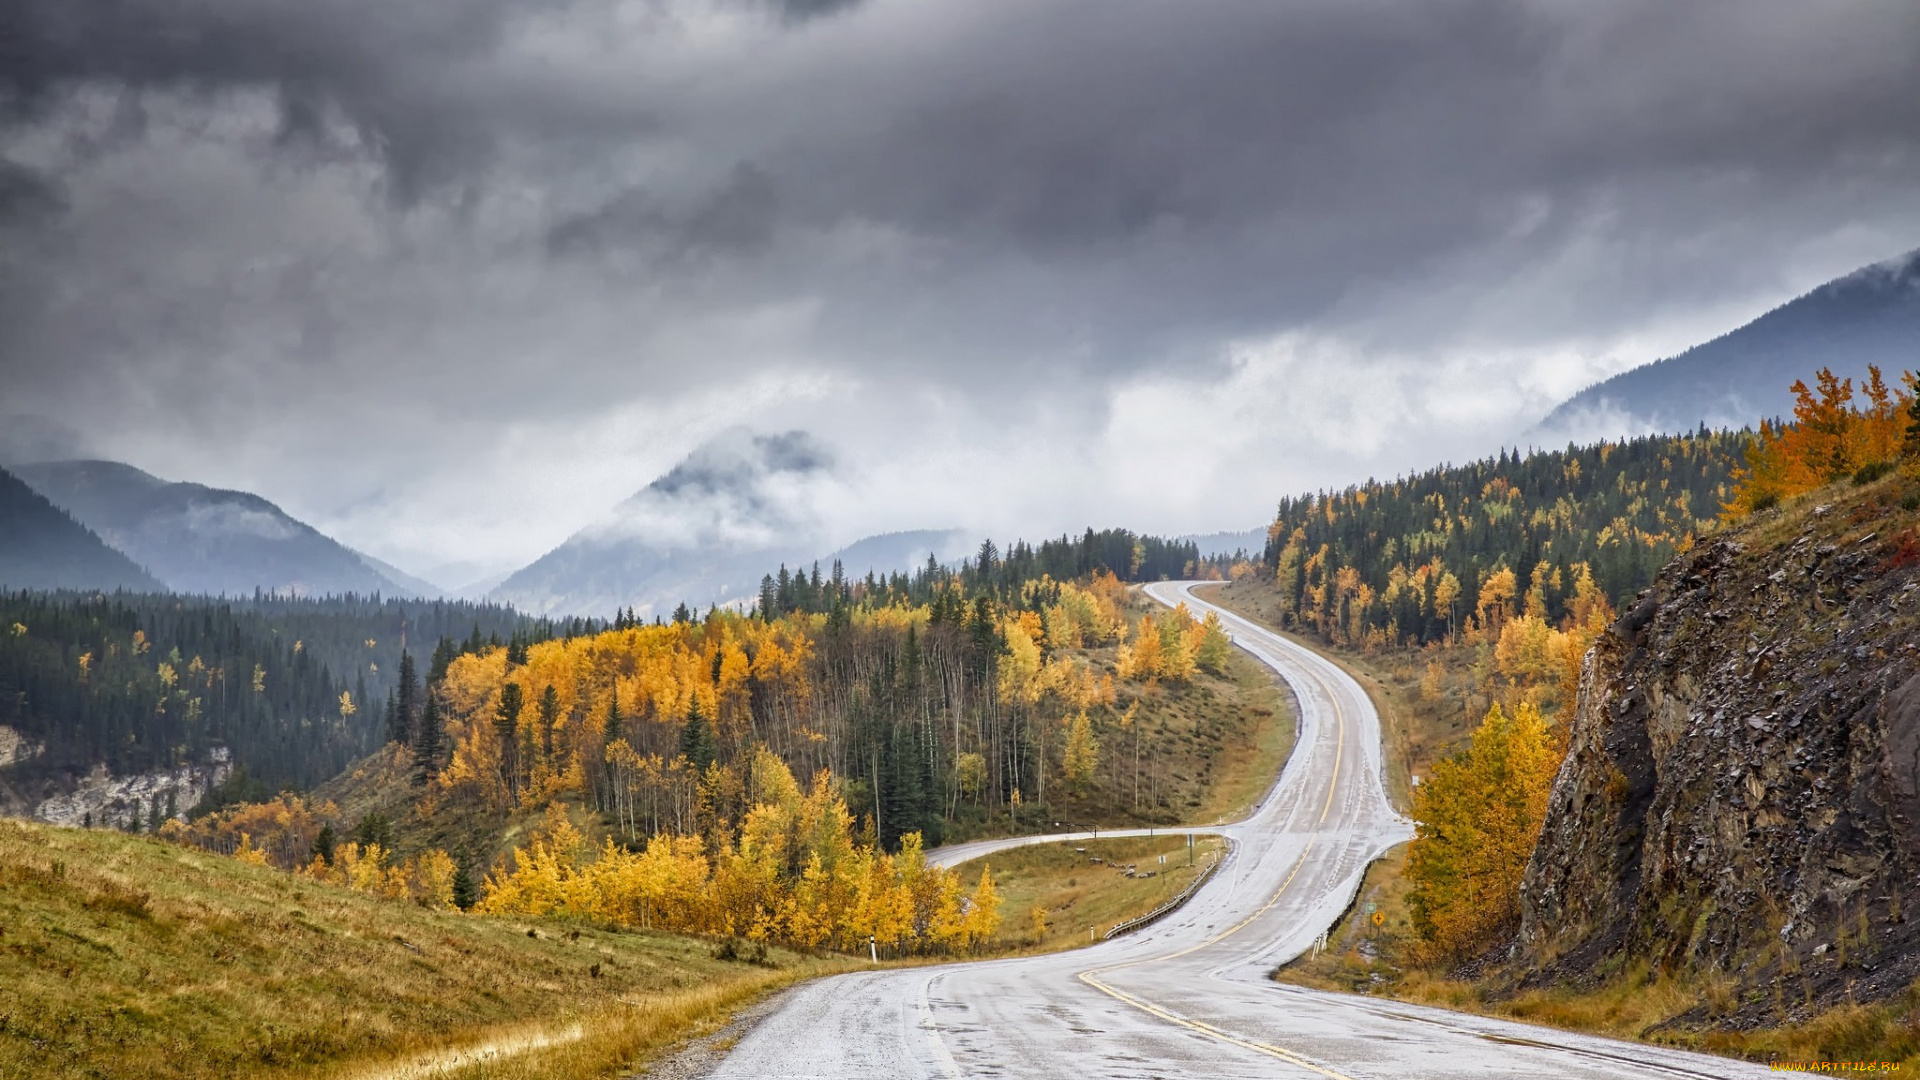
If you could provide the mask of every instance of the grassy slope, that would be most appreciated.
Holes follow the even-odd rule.
[[[1260,663],[1235,650],[1221,675],[1199,671],[1187,684],[1119,682],[1116,713],[1137,703],[1136,731],[1123,731],[1105,720],[1097,729],[1100,763],[1095,780],[1084,793],[1068,793],[1056,779],[1049,779],[1048,821],[1028,812],[1016,824],[1003,813],[988,821],[967,824],[948,837],[953,840],[1052,830],[1054,823],[1107,827],[1221,823],[1244,815],[1272,783],[1292,747],[1297,717],[1291,693]],[[1110,670],[1117,650],[1111,646],[1078,653],[1099,670]],[[1129,615],[1166,612],[1163,607],[1141,599]]]
[[[1185,833],[1161,836],[1099,840],[1018,848],[988,856],[1001,898],[1003,921],[993,946],[1009,951],[1040,952],[1086,945],[1118,923],[1150,911],[1177,894],[1221,854],[1223,843],[1218,837],[1196,837],[1193,865],[1189,867]],[[1048,912],[1046,931],[1037,932],[1031,914],[1036,905]],[[960,873],[970,878],[976,864],[963,864]],[[1127,877],[1124,867],[1135,867],[1137,876]]]
[[[0,821],[0,1077],[379,1075],[371,1066],[510,1036],[556,1038],[565,1044],[522,1064],[561,1056],[601,1073],[689,1032],[768,986],[842,965],[775,952],[772,968],[714,960],[710,944],[698,940],[432,911],[306,882],[219,856],[114,833]]]
[[[1186,684],[1120,682],[1116,713],[1137,702],[1137,739],[1102,716],[1096,729],[1100,763],[1095,779],[1084,792],[1069,792],[1057,772],[1063,732],[1050,734],[1046,803],[990,813],[965,805],[942,839],[947,843],[1058,830],[1057,826],[1122,827],[1221,823],[1244,815],[1272,783],[1293,744],[1297,718],[1291,694],[1258,662],[1235,650],[1221,675],[1199,672]],[[333,801],[346,828],[374,810],[392,819],[397,851],[403,856],[434,846],[453,853],[485,872],[522,843],[541,811],[524,809],[506,818],[449,800],[423,808],[407,757],[388,747],[314,790],[315,799]],[[1117,648],[1109,646],[1074,653],[1100,671],[1111,671]],[[574,815],[575,821],[596,843],[607,824],[583,808]],[[1163,607],[1140,598],[1129,616],[1165,612]]]

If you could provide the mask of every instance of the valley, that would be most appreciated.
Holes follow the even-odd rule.
[[[1492,1067],[1599,1076],[1739,1074],[1739,1061],[1911,1060],[1920,952],[1909,946],[1908,594],[1920,526],[1920,403],[1872,366],[1860,386],[1825,368],[1791,387],[1792,419],[1521,451],[1281,499],[1266,531],[1164,537],[1113,528],[1000,545],[963,529],[906,529],[833,548],[802,494],[830,488],[833,452],[808,435],[723,434],[479,600],[443,599],[434,585],[331,539],[254,494],[160,479],[109,460],[30,463],[0,474],[0,809],[48,823],[10,826],[0,868],[12,883],[0,1075],[53,1052],[58,1076],[112,1072],[161,1041],[194,1048],[177,1075],[619,1075],[791,984],[703,1066],[717,1076],[790,1073],[796,1054],[822,1075],[1098,1075],[1284,1067],[1327,1075],[1467,1076]],[[1712,383],[1736,351],[1859,308],[1877,343],[1904,323],[1880,268],[1854,275],[1670,364]],[[348,972],[330,980],[275,952],[289,932]],[[361,1006],[341,996],[396,962],[420,968]],[[362,1023],[344,1037],[303,1018],[345,1008]],[[588,981],[540,975],[581,949]],[[399,1024],[430,984],[438,998],[417,1029]],[[509,994],[490,988],[509,968],[532,981]]]

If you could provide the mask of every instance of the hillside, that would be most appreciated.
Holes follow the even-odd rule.
[[[366,559],[254,494],[162,480],[131,466],[111,461],[69,461],[17,466],[17,472],[29,485],[100,535],[108,544],[149,568],[169,590],[208,595],[249,596],[260,590],[306,596],[361,594],[409,595],[414,591],[380,574]]]
[[[1578,393],[1555,409],[1535,430],[1543,438],[1556,441],[1572,433],[1686,432],[1699,426],[1742,427],[1762,418],[1790,415],[1793,401],[1786,388],[1813,366],[1830,366],[1836,374],[1864,383],[1869,365],[1881,366],[1890,380],[1900,371],[1920,366],[1920,250],[1848,274],[1787,303],[1729,333],[1680,354],[1627,371]]]
[[[1915,781],[1920,721],[1920,624],[1910,600],[1920,588],[1920,476],[1895,474],[1864,485],[1839,484],[1752,517],[1673,559],[1588,653],[1575,707],[1563,713],[1568,750],[1543,804],[1544,825],[1514,884],[1514,916],[1501,940],[1472,957],[1438,957],[1415,925],[1417,883],[1404,852],[1370,869],[1361,896],[1386,914],[1379,929],[1350,909],[1323,955],[1294,962],[1283,979],[1762,1059],[1920,1061],[1920,936],[1908,914],[1920,897],[1920,803]],[[1393,724],[1419,728],[1426,715],[1389,676],[1382,710]],[[1393,657],[1348,659],[1390,672]]]
[[[315,790],[315,799],[334,803],[342,830],[372,813],[391,821],[401,851],[439,846],[486,865],[503,855],[550,799],[592,808],[590,831],[636,842],[658,833],[722,834],[742,825],[760,746],[769,749],[799,778],[830,770],[851,811],[891,851],[907,832],[920,831],[929,845],[987,836],[1050,830],[1055,821],[1114,827],[1226,819],[1252,805],[1283,761],[1294,730],[1291,700],[1258,663],[1226,648],[1192,659],[1203,629],[1127,595],[1111,581],[1100,596],[1069,585],[1031,595],[1026,612],[942,602],[937,609],[888,607],[764,621],[719,611],[703,622],[632,627],[535,644],[519,659],[498,648],[456,658],[434,692],[446,739],[430,784],[415,783],[417,753],[392,745]],[[1187,667],[1150,674],[1140,653],[1164,637]],[[1027,633],[1044,623],[1051,631],[1037,641]]]
[[[837,966],[773,950],[760,965],[716,958],[708,941],[639,931],[614,932],[583,924],[470,915],[442,907],[382,899],[214,854],[109,832],[0,821],[0,1078],[135,1076],[164,1080],[206,1077],[307,1077],[441,1063],[450,1075],[475,1075],[450,1067],[489,1047],[497,1054],[485,1076],[612,1075],[666,1044],[710,1026],[714,1018],[768,987]]]
[[[1639,959],[1664,975],[1726,981],[1728,991],[1668,1021],[1669,1027],[1730,1029],[1805,1022],[1836,1006],[1904,1002],[1920,975],[1920,847],[1920,628],[1910,598],[1920,585],[1920,482],[1897,474],[1863,487],[1838,486],[1753,519],[1674,561],[1599,643],[1587,666],[1567,760],[1554,787],[1549,817],[1527,873],[1512,967],[1521,988],[1564,979],[1598,981]],[[1920,1032],[1909,1026],[1886,1035],[1909,1055],[1920,1051]]]
[[[1264,574],[1273,584],[1280,626],[1314,634],[1330,643],[1368,648],[1455,640],[1472,627],[1503,621],[1508,614],[1533,613],[1556,624],[1571,610],[1584,575],[1610,601],[1621,603],[1645,586],[1678,548],[1711,529],[1730,491],[1729,476],[1742,459],[1746,436],[1732,432],[1653,436],[1441,466],[1414,476],[1282,499],[1264,555]]]
[[[0,595],[0,813],[35,814],[53,821],[125,824],[132,813],[150,826],[154,811],[185,813],[215,786],[230,780],[228,795],[260,795],[317,784],[379,746],[384,734],[381,704],[395,687],[406,650],[430,654],[441,639],[456,639],[475,649],[509,639],[541,640],[572,629],[534,622],[501,607],[455,602],[375,601],[369,598],[221,600],[152,593],[70,593]]]
[[[0,586],[19,589],[133,590],[152,591],[161,588],[158,581],[126,556],[106,545],[100,538],[10,472],[0,468]]]

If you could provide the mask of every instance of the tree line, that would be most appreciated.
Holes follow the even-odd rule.
[[[265,596],[250,602],[158,594],[0,593],[0,723],[12,728],[40,750],[8,767],[13,777],[84,773],[99,762],[121,776],[207,762],[214,747],[226,748],[238,776],[233,787],[260,794],[318,784],[382,745],[389,732],[374,701],[395,690],[409,657],[407,639],[450,642],[457,632],[469,648],[542,640],[574,627],[523,618],[504,608],[453,602],[408,602],[347,597],[310,600]]]
[[[1089,526],[1078,538],[1067,534],[1035,544],[1017,539],[1003,550],[990,539],[956,566],[942,565],[932,554],[918,570],[880,575],[870,572],[862,579],[849,578],[837,559],[823,578],[820,566],[792,571],[784,565],[762,579],[754,611],[769,616],[828,613],[838,606],[890,607],[935,605],[948,595],[970,598],[984,595],[1001,604],[1018,603],[1024,588],[1035,581],[1086,581],[1101,573],[1127,583],[1192,578],[1218,577],[1227,560],[1203,557],[1194,542],[1134,533],[1122,527],[1096,531]],[[683,604],[675,619],[682,620],[688,615]]]
[[[1550,625],[1566,618],[1584,580],[1617,605],[1645,586],[1674,553],[1712,525],[1729,496],[1748,434],[1701,430],[1688,435],[1644,437],[1553,451],[1510,452],[1462,466],[1445,466],[1409,477],[1285,499],[1280,503],[1263,556],[1264,570],[1277,585],[1283,622],[1337,644],[1376,648],[1449,641],[1477,627],[1534,609]]]

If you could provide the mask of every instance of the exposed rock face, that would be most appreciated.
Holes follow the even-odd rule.
[[[1920,543],[1895,481],[1849,496],[1846,505],[1769,515],[1679,556],[1588,655],[1567,758],[1553,789],[1546,825],[1523,884],[1522,925],[1511,956],[1527,983],[1604,977],[1641,958],[1669,972],[1691,969],[1730,974],[1740,992],[1714,1012],[1706,1005],[1684,1020],[1735,1025],[1798,1015],[1852,995],[1863,1002],[1903,990],[1920,974],[1920,588]]]
[[[132,815],[148,823],[156,807],[164,807],[170,799],[176,817],[185,813],[231,773],[231,758],[225,747],[217,747],[205,765],[184,765],[173,770],[114,777],[102,763],[69,790],[42,800],[30,816],[55,824],[75,826],[90,822],[101,827],[122,827]]]

